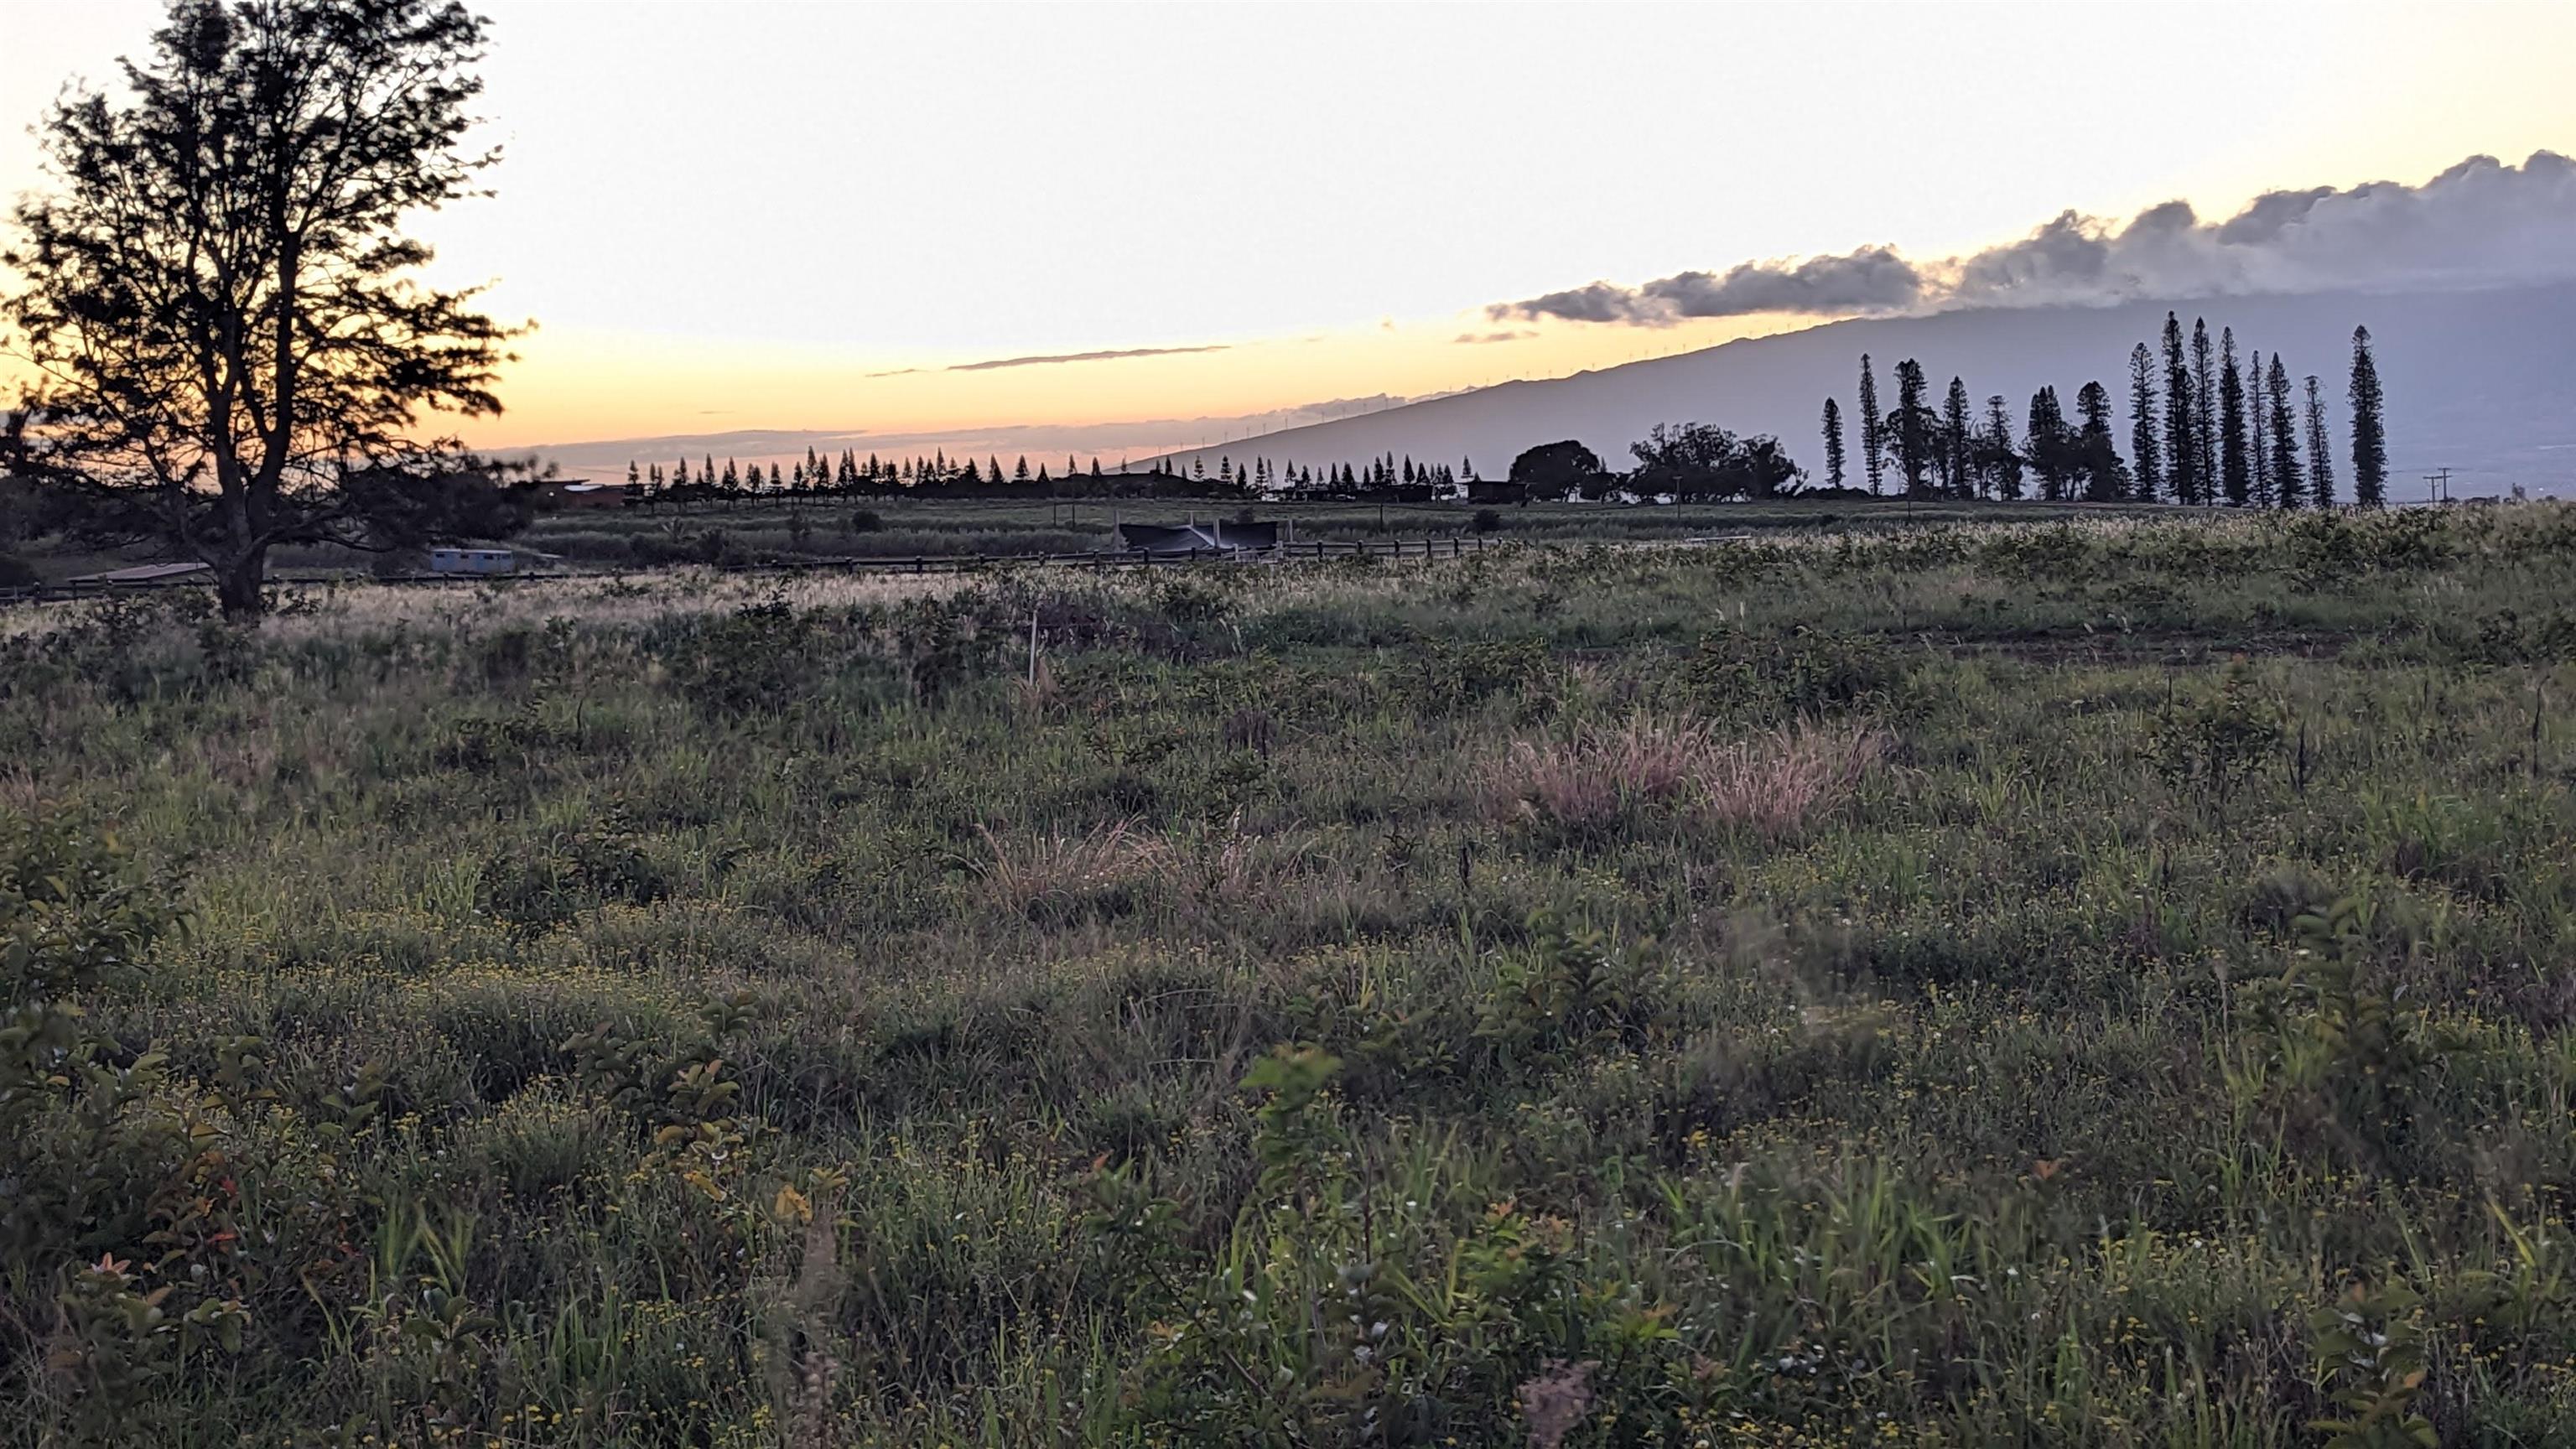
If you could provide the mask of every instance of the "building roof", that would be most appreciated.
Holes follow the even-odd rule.
[[[67,582],[119,584],[151,582],[211,571],[210,565],[196,561],[187,561],[140,565],[73,577]]]
[[[1154,553],[1177,553],[1201,550],[1242,549],[1267,550],[1278,546],[1278,525],[1274,523],[1211,523],[1191,525],[1120,524],[1119,531],[1123,548]]]

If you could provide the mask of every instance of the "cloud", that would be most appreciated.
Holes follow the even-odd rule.
[[[1413,399],[1400,395],[1381,393],[1361,397],[1339,398],[1280,409],[1259,416],[1297,419],[1305,422],[1323,421],[1381,411],[1404,404]]]
[[[1225,344],[1195,346],[1091,351],[1071,354],[1028,356],[989,360],[951,366],[943,370],[953,372],[971,372],[1020,367],[1172,355],[1206,353],[1228,350]]]
[[[1818,256],[1793,266],[1783,263],[1743,263],[1718,276],[1694,270],[1649,283],[1639,290],[1644,297],[1684,318],[1722,317],[1777,312],[1822,314],[1897,311],[1912,307],[1922,294],[1923,280],[1914,267],[1888,246],[1862,248],[1844,256]]]
[[[1520,302],[1496,304],[1487,309],[1489,318],[1498,322],[1521,316],[1533,320],[1547,318],[1587,322],[1636,321],[1637,293],[1606,282],[1594,282],[1585,287],[1552,293]]]
[[[1997,307],[2112,303],[2246,294],[2516,285],[2576,278],[2576,161],[2542,150],[2517,167],[2486,156],[2471,157],[2419,186],[2388,182],[2265,193],[2225,220],[2207,223],[2183,200],[2159,204],[2122,223],[2067,210],[2019,239],[1962,257],[1917,262],[1884,245],[1794,261],[1747,262],[1718,273],[1687,271],[1629,288],[1606,282],[1487,308],[1490,318],[1666,326],[1686,319],[1768,313],[1860,315]]]
[[[1452,340],[1456,344],[1483,344],[1502,343],[1534,337],[1540,334],[1535,329],[1507,329],[1483,333],[1463,333]]]
[[[1229,343],[1195,346],[1102,350],[1068,354],[1024,356],[985,360],[936,368],[908,367],[864,374],[868,380],[921,374],[927,372],[976,372],[1012,368],[1160,356],[1206,353],[1229,350]]]

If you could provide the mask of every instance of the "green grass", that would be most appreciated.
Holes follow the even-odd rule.
[[[0,1359],[8,1443],[626,1445],[1508,1444],[1657,1445],[2268,1445],[2565,1442],[2576,1430],[2569,1212],[2576,1082],[2576,746],[2560,718],[2576,647],[2576,510],[2538,505],[2401,516],[1777,530],[1724,549],[1518,548],[1467,559],[867,582],[705,576],[452,590],[308,589],[248,635],[166,597],[10,615],[0,653],[0,807],[57,822],[0,853],[7,1006],[76,1045],[56,1086],[0,1037]]]
[[[1117,548],[1117,522],[1171,524],[1245,517],[1284,523],[1298,541],[1411,540],[1479,531],[1479,519],[1497,537],[1529,542],[1594,543],[1650,541],[1747,532],[1872,530],[1987,521],[2061,521],[2142,511],[2074,504],[1799,500],[1719,505],[1651,506],[1552,503],[1484,508],[1466,504],[1258,503],[1174,500],[992,501],[895,497],[742,503],[690,511],[567,512],[541,516],[524,537],[528,545],[590,567],[688,560],[746,562],[842,557],[887,558],[1068,553]]]

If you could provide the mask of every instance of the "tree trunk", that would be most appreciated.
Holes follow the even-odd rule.
[[[217,567],[216,581],[219,604],[224,617],[238,623],[255,622],[264,610],[263,589],[265,578],[265,547],[250,550]]]

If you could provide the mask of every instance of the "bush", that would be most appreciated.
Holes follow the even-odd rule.
[[[13,554],[0,551],[0,588],[17,588],[31,586],[39,582],[40,577],[34,567]]]
[[[1504,517],[1499,510],[1488,507],[1476,510],[1471,519],[1471,531],[1478,534],[1490,534],[1500,531],[1504,526]]]
[[[1802,627],[1786,633],[1727,632],[1703,638],[1685,672],[1689,691],[1696,703],[1719,713],[1761,722],[1875,709],[1891,704],[1905,672],[1894,653],[1873,637]]]

